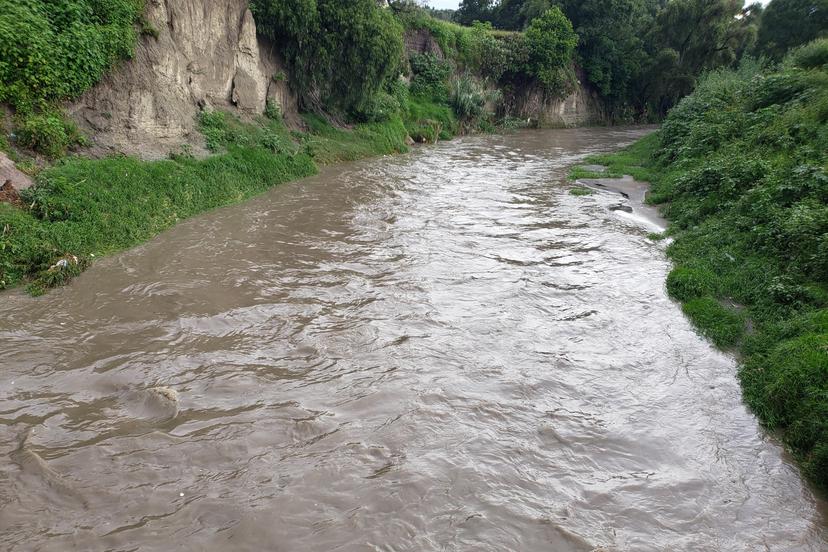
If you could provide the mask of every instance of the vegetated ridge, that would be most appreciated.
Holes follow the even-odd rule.
[[[828,172],[828,39],[819,40],[791,52],[780,65],[745,62],[737,69],[720,70],[705,75],[694,92],[671,110],[661,130],[619,154],[593,157],[589,161],[607,164],[614,174],[631,174],[653,182],[649,202],[660,204],[671,223],[667,232],[674,240],[666,250],[675,265],[667,279],[667,289],[693,323],[718,346],[738,353],[745,400],[768,428],[779,431],[783,440],[801,463],[804,473],[819,485],[828,487]]]

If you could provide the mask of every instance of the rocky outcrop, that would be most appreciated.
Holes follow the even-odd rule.
[[[404,45],[407,55],[418,54],[431,54],[440,59],[444,59],[444,53],[429,31],[425,29],[420,29],[416,30],[407,30],[404,35]]]
[[[133,59],[123,63],[68,108],[71,115],[89,133],[97,149],[121,151],[147,158],[161,157],[186,142],[198,150],[203,140],[196,131],[196,118],[199,110],[217,108],[238,112],[242,117],[263,113],[268,100],[278,105],[289,121],[296,117],[297,101],[287,85],[283,63],[271,45],[257,35],[256,26],[246,0],[148,0],[145,16],[154,31],[141,37]]]
[[[591,91],[583,84],[585,77],[582,73],[578,72],[579,81],[572,91],[564,97],[555,97],[550,95],[540,86],[527,86],[503,91],[503,101],[499,108],[500,115],[530,120],[541,127],[569,127],[601,123],[605,121],[602,104],[597,94]],[[407,55],[429,53],[440,59],[445,59],[444,53],[430,32],[425,29],[405,31],[404,44]]]
[[[561,97],[550,96],[539,85],[511,91],[504,94],[503,107],[504,114],[523,119],[530,119],[540,127],[571,127],[604,123],[606,119],[601,101],[596,93],[588,89],[581,79],[568,95]]]
[[[0,150],[0,192],[5,190],[9,195],[11,189],[24,189],[30,187],[33,183],[32,179],[27,175],[18,169],[13,161],[6,156],[7,155]]]

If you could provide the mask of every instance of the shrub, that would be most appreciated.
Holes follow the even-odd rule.
[[[278,103],[272,100],[268,99],[266,103],[264,114],[266,118],[276,121],[281,119],[282,115],[280,107]]]
[[[359,115],[359,119],[364,122],[381,122],[388,121],[399,113],[401,105],[397,98],[388,92],[380,91],[374,96],[370,102]]]
[[[80,133],[76,125],[59,113],[53,112],[47,112],[18,118],[17,126],[18,142],[21,146],[33,149],[49,157],[56,158],[66,153],[67,148],[72,145],[85,143],[85,139]]]
[[[226,121],[226,114],[221,111],[202,111],[198,116],[199,127],[205,139],[206,147],[212,152],[216,152],[226,145],[228,138],[228,131]]]
[[[117,60],[131,56],[137,36],[135,24],[143,10],[143,0],[6,0],[0,13],[0,87],[0,102],[8,102],[19,111],[28,112],[36,108],[44,108],[48,103],[75,97],[96,83]]]
[[[541,16],[533,20],[525,33],[527,47],[529,53],[527,71],[550,89],[559,90],[566,84],[564,71],[569,68],[578,39],[570,22],[559,8],[555,6],[548,10]]]
[[[390,80],[398,75],[403,53],[402,29],[388,10],[380,9],[374,0],[354,0],[347,2],[336,0],[296,0],[289,2],[278,0],[252,0],[251,7],[256,18],[258,31],[274,41],[280,48],[289,66],[293,83],[297,88],[306,107],[318,111],[326,108],[352,115],[366,111],[376,95]]]
[[[787,66],[805,69],[816,69],[820,68],[825,69],[828,67],[828,38],[822,38],[800,47],[790,52],[785,62]]]
[[[451,69],[448,63],[429,53],[415,54],[410,57],[410,63],[413,76],[410,87],[411,93],[418,96],[426,97],[445,102],[448,97],[448,89],[447,82]]]

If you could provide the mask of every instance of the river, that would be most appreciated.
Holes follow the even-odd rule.
[[[828,547],[825,504],[803,483],[796,467],[741,402],[734,360],[697,335],[663,288],[669,263],[646,222],[610,207],[626,200],[610,191],[579,198],[568,193],[567,168],[588,153],[616,149],[645,131],[617,128],[538,131],[461,139],[392,156],[325,169],[319,176],[280,186],[254,200],[191,219],[136,249],[100,260],[72,284],[35,300],[17,291],[0,295],[0,547],[8,551],[127,550],[424,551],[825,551]]]

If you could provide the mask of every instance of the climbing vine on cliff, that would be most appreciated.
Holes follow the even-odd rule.
[[[292,81],[297,88],[306,107],[313,110],[330,109],[358,117],[372,104],[375,96],[388,81],[397,77],[403,56],[402,29],[391,13],[378,7],[375,0],[354,0],[347,2],[336,0],[252,0],[251,7],[256,18],[258,31],[275,42],[285,57],[291,71]]]

